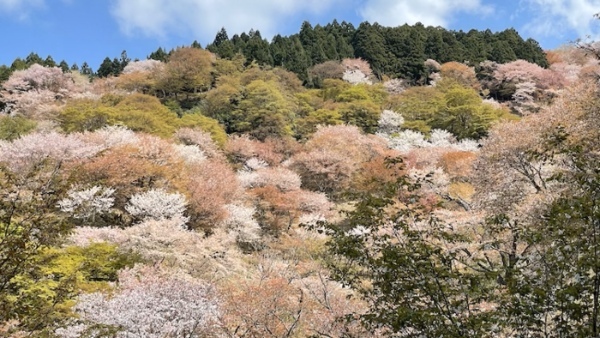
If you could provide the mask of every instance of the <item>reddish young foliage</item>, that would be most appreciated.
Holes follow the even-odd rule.
[[[269,277],[256,281],[251,281],[228,287],[224,292],[223,317],[224,328],[230,337],[246,337],[251,338],[274,337],[291,337],[296,335],[300,329],[299,324],[304,308],[304,295],[301,289],[292,285],[288,280],[282,277]]]
[[[184,174],[187,179],[182,188],[187,191],[189,204],[188,210],[190,215],[189,226],[194,229],[199,228],[209,230],[217,225],[227,217],[226,205],[231,204],[242,195],[240,185],[235,174],[231,168],[226,162],[216,159],[210,159],[199,164],[191,166],[184,170]]]
[[[331,205],[325,196],[322,194],[301,190],[297,190],[284,192],[274,186],[266,186],[250,190],[250,192],[256,199],[256,203],[258,214],[258,220],[264,230],[273,235],[278,236],[281,232],[289,230],[294,223],[298,220],[301,215],[313,214],[327,216],[330,214]]]
[[[445,172],[452,177],[467,177],[471,176],[473,163],[477,156],[474,152],[460,151],[452,151],[444,154],[442,156],[438,162],[438,166],[444,169]]]
[[[150,138],[133,145],[122,146],[111,149],[89,161],[78,164],[69,164],[66,169],[70,174],[72,180],[83,185],[94,185],[98,184],[115,188],[115,208],[122,211],[131,196],[149,189],[162,188],[172,191],[182,178],[183,164],[178,160],[171,157],[172,151],[169,144],[163,141],[159,142],[150,142]]]
[[[257,158],[265,162],[271,166],[276,166],[289,158],[299,150],[300,146],[296,141],[290,138],[268,138],[263,142],[251,138],[245,135],[231,137],[225,147],[225,151],[230,160],[236,164],[242,164],[252,158]]]

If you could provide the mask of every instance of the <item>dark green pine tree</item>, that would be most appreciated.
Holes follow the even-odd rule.
[[[487,59],[488,52],[488,48],[486,44],[484,36],[482,32],[472,29],[461,38],[461,43],[465,48],[465,60],[469,61],[470,65],[475,65]]]
[[[25,61],[27,65],[27,66],[31,66],[32,64],[36,64],[36,63],[40,65],[44,65],[44,60],[36,53],[31,52],[26,58]]]
[[[303,21],[300,31],[298,35],[304,49],[305,50],[310,62],[309,66],[312,65],[321,63],[325,61],[326,57],[323,48],[324,43],[323,39],[320,39],[316,31],[308,21]]]
[[[43,66],[48,67],[56,67],[57,65],[56,63],[50,55],[49,54],[45,60],[44,59]]]
[[[336,49],[337,43],[335,36],[332,34],[328,34],[324,45],[324,49],[325,56],[327,60],[339,60],[341,59]]]
[[[168,58],[168,55],[162,47],[159,47],[156,51],[153,52],[146,58],[149,59],[155,60],[163,62],[167,62]]]
[[[272,39],[270,46],[270,51],[274,62],[274,66],[279,67],[285,67],[285,63],[287,62],[288,54],[292,46],[292,42],[290,38],[281,36],[282,35],[278,34]]]
[[[261,36],[260,31],[251,30],[249,33],[249,37],[248,41],[245,46],[243,53],[247,60],[246,63],[248,65],[255,61],[259,64],[264,65],[273,65],[273,59],[271,55],[268,41],[264,40]]]
[[[535,63],[542,67],[546,68],[549,67],[549,64],[544,51],[536,40],[529,38],[523,42],[521,49],[521,55],[517,55],[517,57],[522,58],[530,62]]]
[[[491,49],[488,55],[488,59],[495,62],[500,63],[506,63],[517,60],[517,58],[515,53],[507,41],[498,39],[491,45]]]
[[[426,38],[424,46],[425,59],[432,59],[438,61],[442,59],[444,54],[444,44],[442,32],[445,28],[439,27],[428,26],[426,29]]]
[[[115,58],[115,59],[111,61],[110,57],[106,57],[101,64],[98,69],[96,75],[101,78],[110,76],[110,75],[114,74],[115,70],[114,71],[115,64],[114,60],[115,60],[119,61]],[[84,74],[83,71],[83,66],[82,69],[82,74]]]
[[[64,60],[63,60],[59,63],[58,67],[59,66],[64,73],[69,72],[69,67],[68,63]]]
[[[218,55],[219,57],[227,59],[232,59],[235,54],[234,45],[230,40],[226,31],[225,28],[221,28],[221,30],[217,33],[213,42],[207,46],[207,50],[208,50]]]
[[[245,46],[246,42],[242,36],[246,37],[247,39],[247,36],[244,32],[240,35],[236,34],[232,36],[231,41],[233,45],[235,53],[243,53]]]
[[[79,71],[79,65],[78,67],[77,63],[74,63],[70,68],[71,71]]]
[[[352,42],[356,57],[360,57],[369,62],[375,75],[381,78],[388,68],[389,70],[390,61],[393,60],[393,56],[387,52],[381,25],[376,24],[372,25],[367,22],[362,22],[359,26],[353,39]]]
[[[80,73],[83,75],[85,75],[91,77],[94,75],[93,69],[91,68],[87,62],[83,62],[83,63],[80,69]]]
[[[114,76],[118,76],[121,72],[121,63],[119,59],[117,58],[113,58],[112,63],[113,63],[112,72],[110,75]]]
[[[333,35],[335,42],[335,48],[338,55],[339,59],[350,58],[354,58],[354,50],[351,43],[354,35],[355,30],[351,23],[350,25],[344,21],[342,24],[338,23],[337,20],[333,20],[333,22],[325,26],[325,31],[328,35],[327,44],[330,44],[329,35]],[[327,49],[330,46],[326,46]]]
[[[307,54],[302,45],[302,44],[297,36],[294,36],[291,40],[291,44],[286,56],[283,61],[283,66],[288,70],[293,72],[297,74],[299,78],[303,81],[307,81],[308,77],[307,70],[310,66],[310,61]]]
[[[425,29],[422,24],[418,23],[414,26],[404,25],[399,27],[391,28],[383,28],[383,36],[385,36],[385,45],[388,52],[394,56],[388,63],[387,68],[384,70],[386,74],[396,77],[402,77],[416,83],[424,74],[425,48]]]
[[[16,58],[13,62],[10,67],[11,71],[13,72],[17,70],[23,70],[28,68],[28,63],[27,65],[26,61],[20,58]]]
[[[7,80],[10,76],[12,72],[9,67],[8,67],[5,65],[1,65],[0,68],[0,83],[1,83]]]
[[[129,63],[131,60],[128,56],[126,50],[123,50],[121,53],[119,61],[119,75]]]
[[[335,36],[336,42],[336,51],[337,51],[340,58],[340,59],[349,58],[354,58],[355,56],[355,52],[351,42],[341,35],[337,35]]]
[[[452,61],[463,62],[465,59],[465,53],[464,46],[457,40],[455,32],[444,30],[443,29],[442,34],[444,45],[443,50],[446,52],[441,55],[439,62],[444,63]]]
[[[196,40],[194,40],[191,45],[192,48],[202,49],[202,47],[200,43]]]

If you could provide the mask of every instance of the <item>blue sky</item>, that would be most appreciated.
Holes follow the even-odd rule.
[[[287,35],[297,32],[302,22],[307,20],[314,24],[325,24],[335,19],[349,21],[356,25],[366,20],[388,26],[395,26],[419,21],[426,25],[441,26],[452,30],[488,29],[497,31],[512,27],[518,30],[524,38],[532,37],[540,42],[543,48],[552,49],[584,36],[600,37],[600,20],[593,19],[593,14],[600,12],[600,0],[0,0],[0,29],[3,33],[0,64],[10,64],[17,57],[24,57],[34,51],[44,58],[50,54],[57,62],[64,59],[70,64],[87,61],[95,70],[106,56],[117,57],[125,49],[131,58],[144,58],[160,46],[168,49],[198,40],[203,46],[212,41],[217,31],[222,27],[226,28],[230,36],[253,28],[260,30],[263,36],[269,39],[276,33]]]

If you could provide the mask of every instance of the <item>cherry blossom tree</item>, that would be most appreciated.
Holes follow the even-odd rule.
[[[28,117],[36,117],[47,118],[47,115],[58,107],[65,100],[78,94],[80,94],[86,90],[87,83],[76,82],[72,73],[64,73],[59,67],[44,67],[38,64],[34,64],[25,70],[19,70],[14,72],[7,81],[2,84],[0,99],[6,106],[5,111],[12,115],[22,115]]]
[[[5,162],[11,171],[24,173],[31,169],[36,165],[46,160],[61,161],[66,161],[89,158],[95,155],[103,149],[101,146],[85,141],[81,134],[74,134],[64,135],[54,132],[44,133],[39,132],[26,135],[10,142],[0,140],[0,162]]]
[[[60,210],[69,214],[76,219],[81,219],[85,222],[89,220],[94,223],[96,215],[104,213],[110,210],[114,203],[114,199],[112,195],[115,189],[97,186],[94,186],[90,188],[81,190],[73,188],[67,192],[67,197],[58,202],[58,206]]]
[[[177,218],[178,219],[186,220],[186,217],[183,216],[185,212],[187,203],[185,196],[177,192],[175,193],[169,193],[162,189],[152,189],[143,193],[132,195],[129,202],[124,208],[132,215],[142,220],[146,220],[151,219],[156,220]]]
[[[76,334],[98,334],[112,332],[115,337],[205,337],[215,333],[220,313],[219,306],[219,299],[213,286],[200,280],[192,278],[181,271],[171,271],[149,266],[137,266],[136,268],[120,271],[118,287],[112,295],[100,293],[85,294],[80,296],[74,309],[80,318],[73,326],[55,331],[61,337],[72,337]]]

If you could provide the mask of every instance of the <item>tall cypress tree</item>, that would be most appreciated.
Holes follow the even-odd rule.
[[[324,62],[326,58],[323,48],[324,42],[317,33],[316,29],[314,29],[308,21],[303,21],[300,31],[298,35],[303,47],[306,52],[310,62],[309,66],[314,64],[318,64]]]
[[[385,41],[381,29],[382,27],[377,24],[372,25],[367,22],[362,22],[356,32],[352,41],[356,57],[362,58],[369,62],[375,74],[379,77],[383,75],[388,67],[390,62],[394,58],[386,51]]]
[[[162,47],[159,47],[156,51],[151,53],[147,58],[149,59],[165,62],[168,60],[168,55]]]
[[[306,81],[308,77],[307,70],[310,66],[310,61],[308,56],[302,45],[302,44],[297,36],[294,36],[291,40],[291,45],[289,51],[286,56],[283,62],[283,66],[288,70],[296,73],[301,80]]]

